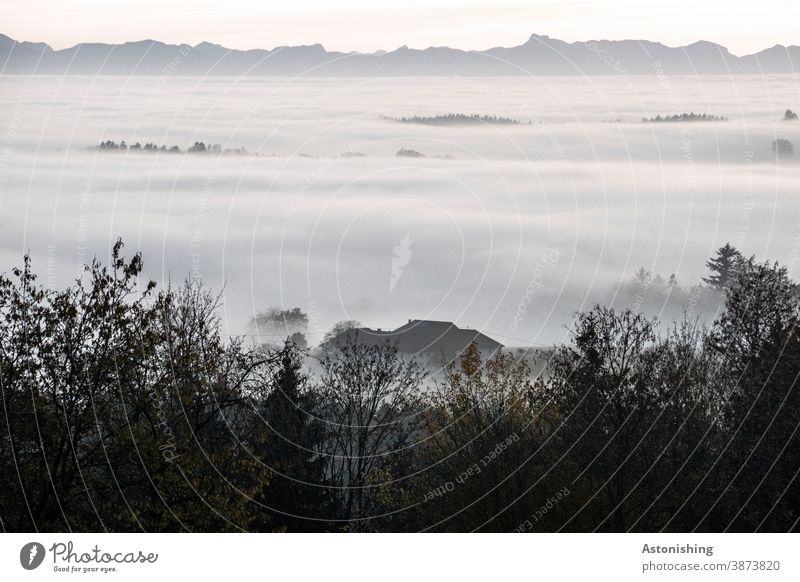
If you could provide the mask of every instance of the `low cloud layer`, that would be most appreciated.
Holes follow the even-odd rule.
[[[0,258],[5,272],[29,249],[44,280],[58,287],[75,277],[82,262],[107,255],[113,240],[123,236],[129,251],[143,250],[147,275],[163,284],[197,274],[224,292],[225,321],[229,334],[242,334],[252,313],[271,305],[300,306],[310,312],[312,332],[319,336],[339,319],[356,319],[377,327],[395,327],[410,318],[444,319],[482,329],[507,344],[547,343],[563,338],[572,311],[614,297],[614,289],[642,266],[689,286],[700,280],[707,257],[727,240],[756,257],[780,260],[796,270],[800,246],[800,160],[787,159],[776,165],[770,144],[779,137],[800,145],[800,124],[780,120],[786,108],[800,109],[800,92],[796,76],[722,78],[598,78],[487,80],[258,80],[35,78],[3,78],[0,171]],[[250,157],[97,153],[85,148],[107,139],[187,147],[197,140],[261,153]],[[452,112],[506,115],[525,122],[521,126],[434,127],[399,124],[383,117]],[[685,111],[729,116],[729,122],[643,124],[640,118]],[[401,147],[423,152],[424,160],[394,157]]]

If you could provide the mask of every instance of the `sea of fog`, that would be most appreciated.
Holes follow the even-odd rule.
[[[29,251],[42,281],[55,288],[67,285],[94,256],[106,260],[113,241],[122,236],[128,252],[143,251],[146,275],[162,285],[196,276],[221,292],[225,334],[244,334],[252,314],[271,306],[300,307],[310,314],[312,341],[340,319],[357,319],[372,327],[393,328],[412,318],[444,320],[479,329],[509,345],[542,345],[565,338],[571,314],[598,301],[620,305],[631,300],[618,292],[640,266],[687,287],[700,281],[708,255],[728,240],[748,255],[784,262],[797,274],[800,249],[800,123],[781,120],[787,107],[800,111],[799,76],[537,78],[265,79],[164,77],[0,77],[0,271],[7,272]],[[234,156],[96,152],[89,148],[105,140],[189,146],[196,141],[246,149],[256,155]],[[450,113],[503,115],[525,122],[519,125],[431,126],[398,123],[393,117]],[[704,123],[644,123],[641,118],[692,111],[727,116],[727,121]],[[798,153],[777,163],[770,146],[777,137],[793,141]],[[650,300],[648,310],[671,319],[676,309]],[[426,158],[396,157],[401,147],[421,152]]]

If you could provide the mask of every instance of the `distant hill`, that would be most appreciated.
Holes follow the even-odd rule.
[[[378,51],[370,54],[329,52],[320,44],[267,49],[237,50],[206,42],[195,45],[173,45],[151,40],[114,44],[84,43],[62,50],[54,50],[45,43],[20,42],[0,34],[0,71],[6,74],[32,74],[203,75],[418,76],[556,75],[726,74],[793,73],[800,71],[800,46],[775,46],[752,55],[736,56],[720,45],[702,41],[683,47],[669,47],[659,43],[642,40],[567,42],[533,34],[523,45],[475,51],[436,47],[419,50],[403,46],[393,51]]]

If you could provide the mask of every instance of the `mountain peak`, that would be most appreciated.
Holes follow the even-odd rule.
[[[229,50],[221,45],[213,43],[207,41],[203,41],[192,48],[203,50],[218,49]]]
[[[535,34],[531,34],[528,40],[525,44],[539,43],[548,41],[552,40],[550,36],[537,34],[533,33]]]

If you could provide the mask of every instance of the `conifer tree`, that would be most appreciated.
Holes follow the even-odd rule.
[[[729,243],[718,249],[716,256],[708,260],[706,265],[710,272],[708,276],[701,278],[706,285],[718,290],[724,290],[733,279],[737,269],[743,260],[741,253]]]

